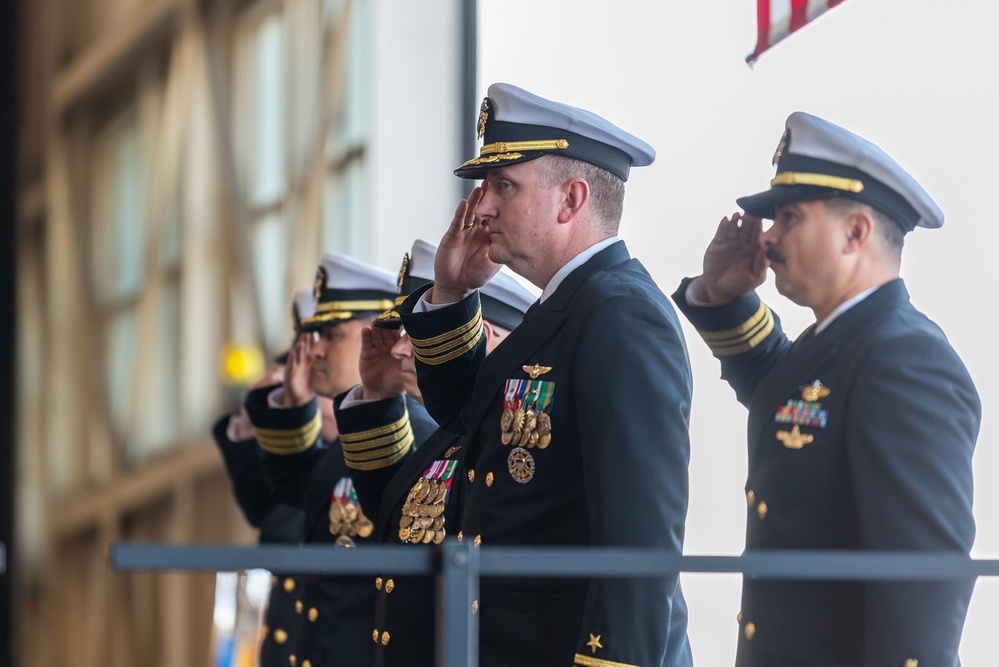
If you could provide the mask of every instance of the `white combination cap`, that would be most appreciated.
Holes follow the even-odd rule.
[[[392,306],[396,293],[396,276],[387,270],[339,253],[328,252],[322,256],[313,288],[313,296],[316,302],[315,312],[311,317],[302,319],[302,328],[315,328],[380,312]]]
[[[940,228],[944,221],[943,212],[922,186],[892,158],[876,145],[831,122],[803,112],[795,112],[788,117],[783,135],[773,159],[777,168],[770,190],[737,199],[737,203],[750,214],[773,219],[778,203],[829,198],[843,196],[868,204],[892,219],[907,232],[917,227]]]
[[[626,182],[631,166],[648,166],[655,160],[655,151],[650,145],[592,112],[543,98],[510,84],[493,83],[481,105],[477,126],[478,138],[484,140],[479,156],[468,161],[454,171],[457,176],[474,179],[483,178],[490,169],[532,160],[547,154],[561,155],[590,163],[607,170]]]

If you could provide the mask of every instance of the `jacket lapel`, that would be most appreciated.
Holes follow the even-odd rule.
[[[898,278],[880,288],[833,321],[827,328],[818,334],[814,334],[815,324],[806,329],[794,342],[787,355],[795,355],[794,363],[780,363],[764,381],[760,395],[771,401],[775,398],[774,390],[791,386],[796,379],[806,383],[816,380],[825,380],[834,367],[837,353],[855,336],[880,317],[901,304],[908,302],[909,297],[903,282]],[[764,417],[755,426],[756,440],[760,441],[766,434],[773,420],[765,409],[760,414]]]
[[[605,248],[569,274],[550,297],[529,311],[520,325],[482,362],[473,390],[469,419],[466,434],[474,433],[504,386],[505,380],[524,373],[522,365],[531,361],[530,357],[560,331],[565,322],[567,306],[581,285],[594,273],[627,262],[631,258],[623,241]]]

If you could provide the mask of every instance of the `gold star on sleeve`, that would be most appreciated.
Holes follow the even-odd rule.
[[[589,635],[590,639],[586,645],[591,648],[592,651],[595,655],[597,648],[604,648],[600,642],[601,635],[595,635],[591,633]]]

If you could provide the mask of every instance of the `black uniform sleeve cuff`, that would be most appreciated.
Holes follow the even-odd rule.
[[[342,394],[333,401],[345,461],[348,467],[355,470],[378,470],[395,464],[408,454],[414,443],[414,437],[404,396],[395,397],[356,405],[344,410],[340,406],[346,394]]]
[[[426,291],[431,288],[432,283],[413,292],[403,303],[399,309],[404,328],[410,337],[416,359],[421,363],[432,366],[438,366],[458,358],[474,349],[484,334],[480,301],[478,290],[462,301],[445,307],[422,313],[414,313],[412,309]]]
[[[318,401],[315,397],[305,405],[284,409],[272,408],[268,403],[268,396],[278,385],[253,389],[247,396],[245,405],[256,435],[260,447],[271,454],[282,455],[296,454],[310,449],[317,441],[321,432],[322,420],[318,407]]]
[[[679,289],[671,296],[679,309],[691,323],[716,357],[733,356],[747,352],[763,342],[774,329],[774,317],[769,307],[763,303],[754,291],[727,304],[718,306],[693,306],[686,301],[686,292],[693,278],[685,278],[681,283]]]

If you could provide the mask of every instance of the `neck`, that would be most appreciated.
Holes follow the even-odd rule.
[[[878,288],[898,277],[897,271],[894,275],[887,273],[875,276],[871,276],[866,279],[852,281],[829,293],[827,297],[820,303],[814,304],[812,308],[816,323],[821,323],[843,304],[860,294],[869,290]]]
[[[529,276],[525,276],[536,286],[543,289],[550,283],[555,274],[579,254],[596,244],[614,235],[593,230],[591,233],[581,234],[574,234],[566,239],[564,244],[557,248],[550,256],[550,260],[545,262],[543,269],[539,274],[537,280]]]

